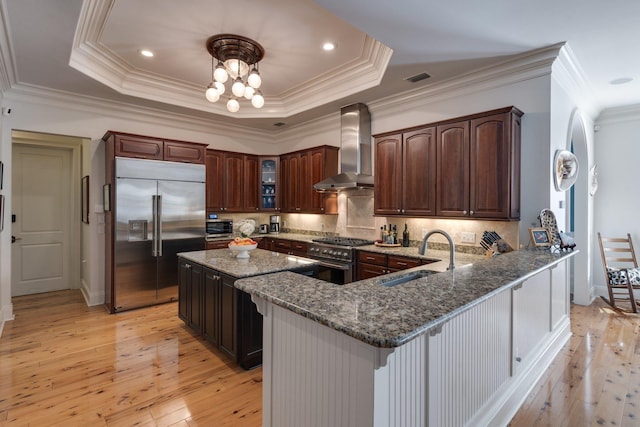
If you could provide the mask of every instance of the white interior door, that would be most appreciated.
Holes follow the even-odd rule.
[[[40,293],[70,288],[71,218],[71,208],[70,203],[73,187],[71,179],[72,150],[63,148],[46,148],[14,144],[12,163],[12,214],[16,215],[16,221],[11,225],[12,235],[17,239],[12,245],[12,296]]]

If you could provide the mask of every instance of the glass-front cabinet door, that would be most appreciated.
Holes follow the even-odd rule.
[[[271,211],[280,210],[280,202],[279,193],[281,190],[279,180],[279,157],[260,157],[260,171],[261,189],[260,206],[261,210]]]

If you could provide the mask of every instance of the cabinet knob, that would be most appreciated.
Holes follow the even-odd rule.
[[[474,215],[474,211],[472,209],[470,212],[470,215]]]
[[[401,212],[401,209],[397,209],[397,212]]]
[[[463,214],[466,215],[467,213],[467,211],[465,210],[463,210]]]

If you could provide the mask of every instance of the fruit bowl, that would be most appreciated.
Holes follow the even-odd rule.
[[[240,259],[249,258],[249,254],[248,252],[257,248],[257,243],[256,243],[249,245],[243,245],[231,243],[228,246],[230,250],[234,252],[236,257],[236,258]]]

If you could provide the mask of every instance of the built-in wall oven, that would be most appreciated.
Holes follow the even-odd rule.
[[[315,239],[308,246],[307,257],[321,262],[318,266],[317,277],[321,280],[341,285],[353,282],[355,279],[355,247],[360,246],[373,244],[372,240],[359,239],[340,237],[328,237]]]

